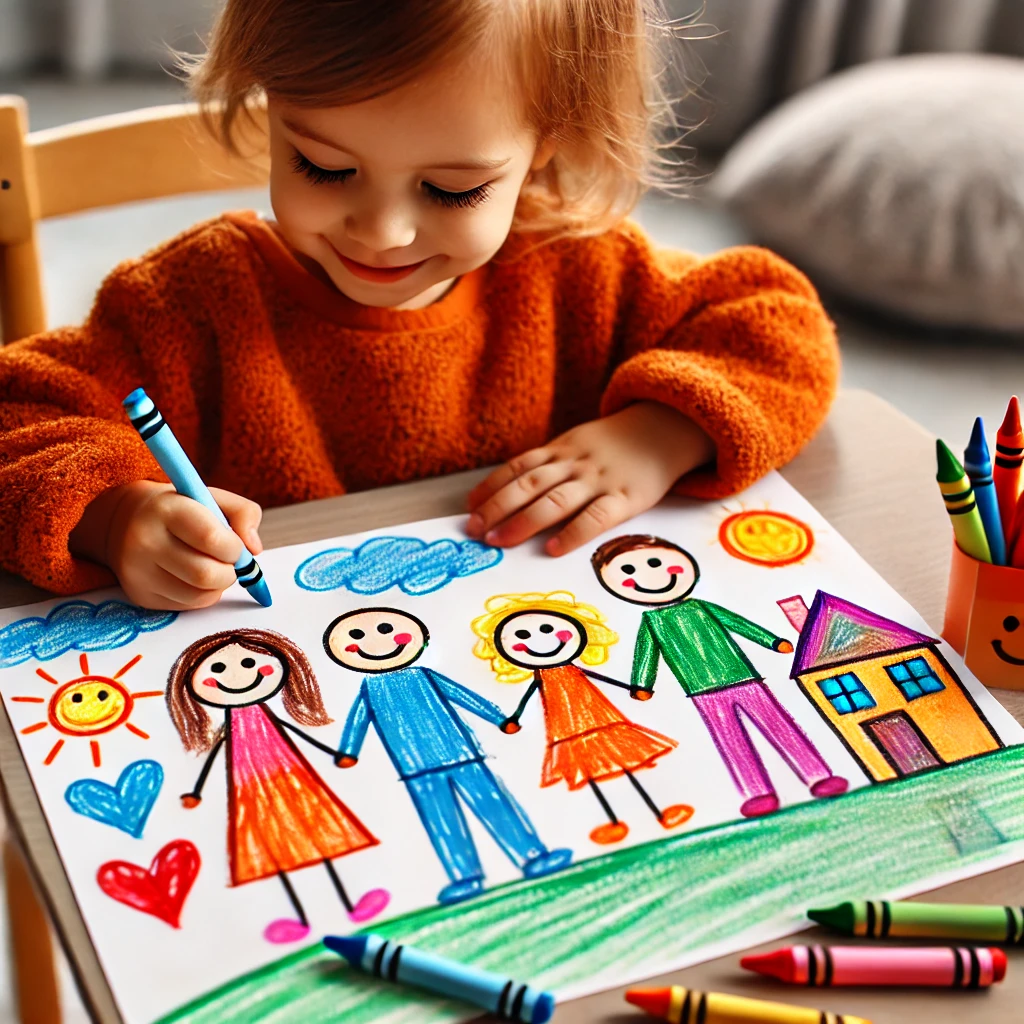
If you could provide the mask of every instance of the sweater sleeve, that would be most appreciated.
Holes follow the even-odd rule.
[[[800,272],[767,250],[741,246],[698,261],[681,254],[655,251],[637,228],[630,228],[619,235],[623,277],[619,292],[618,359],[602,397],[601,414],[608,415],[635,401],[648,400],[670,405],[701,426],[713,439],[717,453],[716,464],[690,473],[677,483],[676,493],[703,498],[723,497],[738,492],[795,456],[823,422],[837,387],[839,359],[834,329],[810,283]]]
[[[166,479],[124,414],[121,401],[134,387],[145,386],[158,405],[173,398],[178,405],[194,392],[193,382],[203,376],[203,311],[182,283],[181,264],[197,261],[194,240],[206,237],[199,227],[139,259],[120,264],[106,279],[83,326],[58,329],[0,348],[0,568],[19,574],[41,587],[60,593],[74,593],[116,582],[108,569],[70,554],[67,540],[87,505],[104,490],[140,479]]]

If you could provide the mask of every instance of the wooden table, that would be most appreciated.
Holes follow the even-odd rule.
[[[941,629],[951,529],[934,491],[934,441],[925,431],[868,392],[848,391],[841,394],[824,429],[783,474],[925,618],[935,630]],[[824,1003],[884,1024],[962,1024],[992,1024],[1024,1019],[1024,949],[1011,950],[1007,980],[985,993],[829,991],[782,989],[739,974],[736,955],[712,961],[660,978],[659,982],[730,991],[814,1006]],[[0,770],[13,831],[25,849],[88,1006],[101,1024],[121,1023],[59,861],[6,715],[0,715]],[[272,510],[265,515],[262,535],[269,548],[460,512],[467,492],[481,476],[480,471]],[[939,889],[941,900],[1021,904],[1024,887],[1023,863]],[[641,1020],[622,1000],[620,989],[561,1005],[555,1018],[561,1024],[625,1024]],[[49,596],[0,573],[0,608]],[[1019,721],[1024,721],[1024,692],[996,691],[997,696]],[[43,962],[30,934],[20,941],[27,969],[37,970]],[[44,1004],[30,1024],[57,1024]],[[45,980],[32,988],[36,994],[45,991]],[[24,905],[24,891],[14,894]]]

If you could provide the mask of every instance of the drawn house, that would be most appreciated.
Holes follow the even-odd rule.
[[[1002,744],[938,648],[938,640],[819,589],[810,608],[799,595],[777,602],[800,635],[795,651],[791,675],[868,775],[876,782],[914,774],[1001,748]]]

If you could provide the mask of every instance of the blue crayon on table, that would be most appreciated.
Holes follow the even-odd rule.
[[[219,521],[230,530],[230,524],[157,408],[143,388],[136,388],[122,403],[130,420],[177,492],[198,502],[212,512]],[[253,556],[243,544],[242,554],[235,564],[235,573],[239,583],[262,606],[269,607],[273,602],[262,571]]]
[[[490,972],[385,939],[377,934],[355,936],[326,936],[323,941],[326,947],[345,958],[352,965],[376,977],[420,987],[433,993],[465,1001],[488,1011],[501,1019],[518,1021],[522,1024],[543,1024],[552,1018],[555,1006],[555,996]]]
[[[999,565],[1007,565],[1007,549],[993,477],[993,468],[989,449],[985,438],[984,425],[981,417],[976,417],[970,441],[964,453],[964,467],[973,487],[978,510],[981,516],[993,563]]]

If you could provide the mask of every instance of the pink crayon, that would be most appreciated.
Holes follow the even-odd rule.
[[[986,947],[896,947],[858,946],[850,947],[813,945],[789,947],[765,954],[743,957],[740,965],[749,970],[793,984],[810,986],[918,986],[968,988],[987,987],[1004,979],[1008,959],[1002,949]]]

